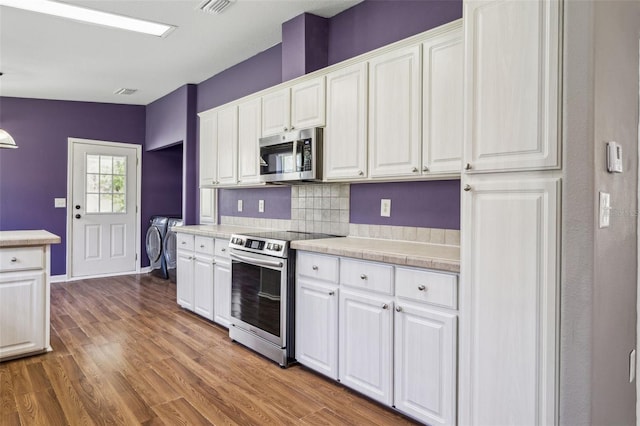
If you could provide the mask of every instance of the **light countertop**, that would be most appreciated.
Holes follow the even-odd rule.
[[[292,248],[301,250],[328,254],[414,267],[426,268],[458,273],[460,269],[460,246],[433,244],[392,240],[351,237],[335,238],[300,241],[292,242]]]
[[[45,230],[21,230],[19,231],[0,231],[0,247],[32,246],[51,244],[58,244],[62,241],[60,237]]]

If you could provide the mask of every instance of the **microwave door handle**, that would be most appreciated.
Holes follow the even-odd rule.
[[[260,157],[259,155],[259,158],[260,166],[265,167],[269,166],[268,165],[268,164],[261,155]]]
[[[275,268],[283,268],[283,262],[263,260],[256,259],[251,257],[243,256],[232,252],[228,254],[232,258],[239,261],[257,266],[261,266]]]

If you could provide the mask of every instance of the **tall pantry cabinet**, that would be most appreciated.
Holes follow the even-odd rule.
[[[465,69],[464,170],[462,175],[461,282],[459,392],[459,424],[466,425],[511,424],[557,424],[558,331],[559,309],[560,173],[561,40],[562,2],[557,0],[470,0],[464,2]]]

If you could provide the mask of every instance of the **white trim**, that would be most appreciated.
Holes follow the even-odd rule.
[[[50,282],[52,283],[56,283],[67,282],[68,280],[68,278],[66,274],[62,275],[55,275],[50,277]]]
[[[66,214],[67,218],[66,225],[66,281],[90,278],[89,276],[77,277],[72,277],[72,251],[73,247],[72,230],[72,224],[73,208],[70,202],[72,194],[73,184],[73,152],[74,144],[85,144],[97,146],[102,146],[132,149],[136,150],[136,221],[135,245],[136,257],[136,269],[121,275],[140,273],[141,269],[141,260],[142,254],[140,249],[141,245],[141,234],[142,230],[141,225],[141,182],[142,176],[141,172],[142,162],[142,145],[129,143],[114,142],[68,137],[67,162],[67,210]]]
[[[636,355],[637,353],[638,342],[640,341],[640,315],[637,314],[640,313],[640,268],[637,268],[637,274],[636,283],[637,291],[636,314]],[[636,383],[636,425],[640,426],[640,381],[638,380],[640,371],[636,357],[636,375],[635,379]],[[636,219],[637,231],[636,235],[637,241],[637,265],[640,265],[640,215],[636,215]],[[638,134],[637,135],[638,161],[640,161],[640,121],[639,121],[637,130]],[[637,202],[640,203],[640,174],[637,174],[638,178],[637,185],[638,183],[637,194]],[[640,60],[638,66],[638,80],[640,84]],[[640,107],[640,92],[639,90],[637,103]],[[640,39],[638,45],[639,53],[640,51]]]
[[[129,271],[117,273],[101,274],[91,275],[76,277],[68,277],[67,282],[79,281],[87,279],[101,278],[105,278],[121,276],[134,275],[138,275],[142,273],[135,270],[131,270],[133,271]]]

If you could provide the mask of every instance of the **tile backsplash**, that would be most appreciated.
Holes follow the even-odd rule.
[[[417,227],[380,225],[366,224],[350,224],[349,229],[349,236],[356,237],[369,238],[390,239],[435,244],[442,244],[460,246],[460,230]]]
[[[291,230],[306,232],[319,232],[345,236],[349,234],[350,204],[349,200],[350,194],[349,184],[315,184],[311,185],[297,185],[291,188]]]

